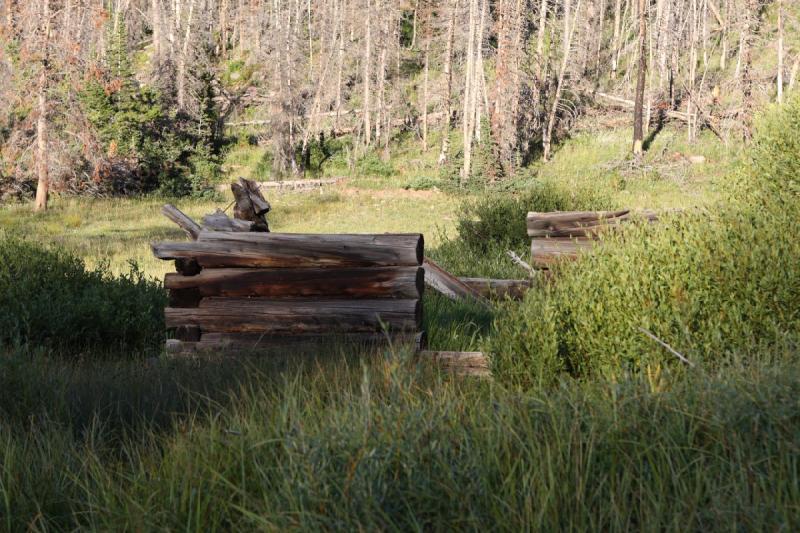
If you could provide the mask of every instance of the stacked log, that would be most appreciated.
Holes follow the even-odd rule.
[[[559,260],[576,258],[580,253],[590,249],[596,244],[601,233],[619,227],[624,223],[637,218],[655,222],[658,217],[654,212],[646,211],[635,213],[628,210],[618,211],[590,211],[550,212],[544,213],[530,212],[527,216],[527,234],[532,238],[531,259],[534,265],[541,268],[547,268]]]
[[[421,300],[424,283],[422,234],[341,235],[260,233],[228,231],[199,231],[196,241],[153,243],[152,248],[156,258],[175,261],[177,273],[166,274],[165,285],[169,292],[169,306],[165,311],[166,324],[173,336],[167,347],[172,351],[225,348],[253,348],[321,341],[337,337],[350,341],[372,342],[383,339],[413,340],[421,328],[422,310]]]

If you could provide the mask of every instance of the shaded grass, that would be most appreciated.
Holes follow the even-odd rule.
[[[19,354],[2,359],[2,391],[19,369],[30,387],[15,397],[0,395],[0,410],[16,409],[0,430],[0,515],[5,528],[134,530],[349,529],[434,530],[470,529],[537,530],[794,530],[800,523],[800,480],[797,460],[800,443],[800,370],[796,363],[730,368],[723,374],[659,372],[643,377],[585,383],[570,381],[524,394],[511,393],[491,384],[450,380],[396,353],[367,359],[333,355],[291,363],[263,360],[217,366],[178,360],[146,371],[138,367],[77,368],[65,376],[58,367],[21,365],[11,368]],[[52,390],[91,390],[90,405],[65,393],[43,402],[52,418],[26,418],[22,411],[43,412],[35,401],[43,385]],[[134,418],[113,416],[128,398],[145,398],[154,391],[164,391],[164,404],[133,405]],[[57,399],[69,406],[60,413],[47,404]]]

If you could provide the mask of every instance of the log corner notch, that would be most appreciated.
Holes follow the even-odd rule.
[[[619,228],[621,224],[637,219],[653,222],[658,220],[658,214],[652,211],[633,212],[628,209],[615,211],[569,211],[547,212],[529,212],[527,216],[527,234],[532,238],[531,251],[532,264],[540,268],[548,268],[554,263],[562,259],[575,259],[581,252],[589,250],[597,243],[600,235],[605,231]]]

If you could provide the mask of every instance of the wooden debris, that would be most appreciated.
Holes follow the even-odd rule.
[[[191,240],[196,240],[202,228],[193,220],[172,204],[165,204],[161,210],[162,214],[179,226],[187,235]]]
[[[193,258],[202,267],[267,267],[271,268],[330,267],[416,266],[422,264],[424,240],[421,234],[295,234],[222,232],[202,231],[197,241],[189,243],[153,243],[151,247],[155,256],[161,259]]]
[[[238,183],[231,184],[231,190],[235,199],[234,217],[239,219],[251,222],[250,231],[257,231],[268,232],[269,228],[265,216],[271,209],[270,205],[263,196],[257,183],[243,178],[239,178]]]
[[[283,190],[290,190],[299,192],[313,190],[325,186],[334,185],[340,182],[344,178],[334,178],[330,179],[313,179],[291,180],[280,181],[260,182],[253,182],[262,190],[272,189]],[[219,186],[220,193],[227,190],[227,186]]]
[[[599,235],[603,232],[621,227],[622,224],[638,218],[652,222],[658,220],[658,215],[651,211],[633,212],[629,210],[611,211],[551,212],[547,213],[530,212],[527,216],[527,233],[532,238],[531,251],[531,260],[536,266],[545,268],[562,259],[574,259],[582,252],[592,248],[598,241]]]
[[[302,300],[274,300],[263,298],[231,298],[212,297],[202,299],[197,308],[165,308],[165,320],[168,328],[190,325],[197,326],[205,333],[319,334],[370,332],[379,332],[387,327],[390,331],[415,332],[421,327],[422,308],[420,300],[403,299],[347,300],[306,299]]]
[[[519,300],[523,298],[525,293],[530,289],[531,283],[529,280],[507,280],[480,278],[458,278],[465,284],[486,298],[496,298],[501,299],[508,297],[512,299]]]
[[[479,377],[491,377],[491,372],[489,362],[486,356],[481,352],[432,351],[419,351],[417,355],[421,360],[429,360],[454,373],[462,375],[467,375]]]
[[[196,290],[200,297],[218,296],[227,297],[303,298],[316,297],[366,299],[375,298],[417,299],[422,296],[424,285],[424,271],[416,266],[378,267],[329,269],[323,268],[279,269],[231,268],[207,269],[194,276],[183,276],[179,274],[167,274],[164,283],[165,288],[174,291]]]
[[[436,291],[453,300],[473,300],[487,307],[491,306],[489,301],[477,291],[456,277],[452,275],[428,258],[425,259],[422,265],[425,272],[425,283]]]
[[[208,231],[247,232],[252,232],[253,222],[237,218],[230,219],[222,210],[218,209],[213,213],[206,215],[202,218],[203,230]]]

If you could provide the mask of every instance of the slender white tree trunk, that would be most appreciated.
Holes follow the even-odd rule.
[[[50,0],[43,0],[40,16],[40,22],[42,26],[42,55],[38,87],[37,149],[37,162],[38,180],[35,201],[35,211],[42,211],[47,209],[50,183],[49,179],[48,150],[47,94],[49,82],[49,56],[51,25],[50,18]]]

